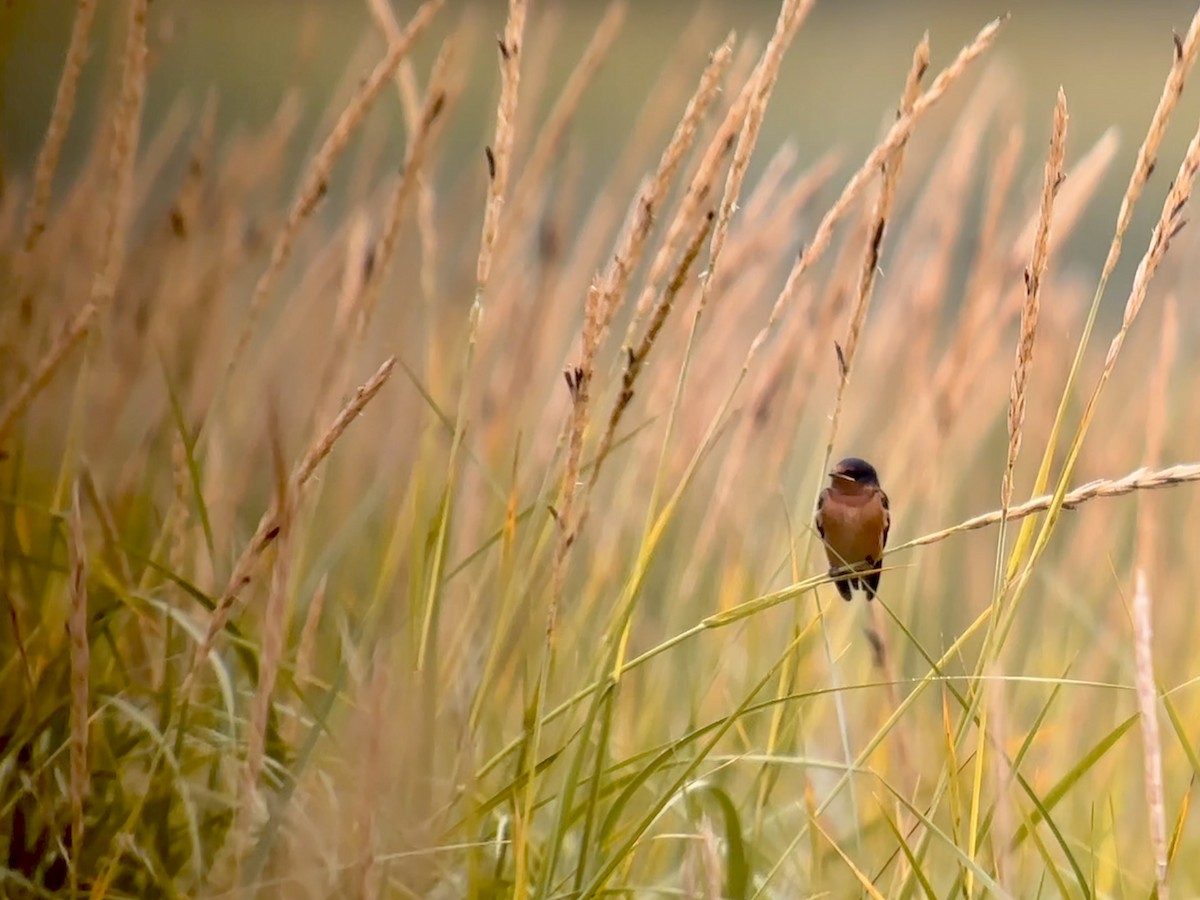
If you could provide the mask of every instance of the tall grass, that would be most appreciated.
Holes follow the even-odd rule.
[[[1200,136],[1178,161],[1156,157],[1200,47],[1200,12],[1185,37],[1164,36],[1164,88],[1130,177],[1113,169],[1115,137],[1068,143],[1066,96],[1025,98],[1055,116],[1048,154],[1027,153],[1013,84],[984,59],[1005,39],[1002,19],[988,24],[939,71],[928,72],[938,23],[915,49],[877,144],[862,160],[812,159],[758,141],[786,52],[805,43],[806,0],[783,0],[772,35],[719,35],[702,12],[679,38],[660,85],[647,88],[619,159],[598,159],[571,137],[602,66],[618,65],[626,7],[615,2],[560,91],[546,68],[553,32],[538,5],[512,0],[495,44],[470,13],[455,21],[433,0],[400,21],[388,3],[371,0],[376,58],[361,80],[354,68],[308,152],[291,95],[259,133],[222,134],[212,99],[145,135],[148,4],[128,0],[118,58],[87,63],[118,72],[86,166],[53,194],[95,5],[80,1],[42,154],[0,197],[0,598],[0,891],[4,896],[711,897],[1196,894],[1200,885],[1189,807],[1196,774],[1197,515],[1196,372],[1185,216],[1200,163]],[[873,460],[892,499],[893,532],[878,602],[842,604],[823,573],[810,515],[831,460],[851,453]],[[477,127],[477,164],[455,179],[440,166],[468,73],[483,66],[495,81],[494,119]],[[1066,267],[1057,254],[1109,178],[1128,183],[1108,257],[1091,270]],[[1118,321],[1100,311],[1137,201],[1163,205]],[[382,158],[371,126],[405,129],[403,159]],[[172,156],[186,161],[175,185],[157,174]],[[293,158],[305,159],[296,186],[278,176]],[[442,40],[424,69],[412,50]],[[951,96],[954,114],[928,115]]]

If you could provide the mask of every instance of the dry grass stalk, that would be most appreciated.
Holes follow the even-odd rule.
[[[26,213],[23,246],[25,254],[32,253],[45,229],[47,213],[55,174],[62,149],[73,114],[78,83],[88,52],[88,40],[97,5],[96,0],[79,0],[75,15],[63,70],[58,85],[53,109],[44,141],[40,149],[34,171],[33,186]]]
[[[1001,527],[996,575],[997,603],[1002,595],[1002,567],[999,560],[1003,553],[1006,516],[1012,501],[1015,467],[1021,444],[1025,416],[1026,396],[1040,310],[1042,282],[1048,266],[1055,199],[1064,178],[1063,170],[1068,117],[1065,93],[1060,85],[1055,105],[1048,157],[1045,164],[1042,191],[1030,262],[1024,273],[1025,295],[1021,310],[1019,338],[1015,353],[1008,408],[1008,443],[1001,489]],[[1005,805],[1009,780],[997,758],[1006,754],[993,752],[993,777],[999,804]],[[995,712],[990,705],[981,712],[980,729],[995,741]],[[974,854],[976,847],[978,801],[973,799],[971,813],[970,854]],[[1003,703],[1004,688],[997,682],[988,692],[987,699],[996,703]],[[976,770],[976,799],[983,774],[984,752],[981,748]],[[999,669],[999,647],[990,667]],[[984,646],[990,645],[993,634],[990,628]]]
[[[214,608],[204,639],[194,653],[181,689],[183,697],[187,697],[198,661],[205,659],[228,620],[239,593],[250,581],[252,572],[264,552],[277,537],[281,526],[279,509],[273,504],[260,520],[255,532],[235,564],[226,587]],[[360,387],[323,434],[311,447],[293,471],[288,482],[288,492],[298,506],[303,490],[319,464],[328,456],[334,445],[353,421],[377,394],[390,377],[396,365],[396,357],[389,357],[369,380]]]
[[[1152,641],[1152,603],[1145,570],[1139,567],[1136,574],[1136,585],[1133,600],[1133,622],[1135,646],[1135,680],[1140,719],[1144,760],[1144,785],[1149,817],[1150,842],[1155,863],[1155,875],[1158,899],[1169,900],[1167,878],[1167,835],[1162,766],[1162,750],[1158,718],[1158,693],[1154,672]]]
[[[437,200],[430,180],[423,171],[416,172],[416,219],[421,251],[421,262],[420,279],[425,302],[431,306],[438,297],[438,257]],[[406,127],[412,134],[420,120],[421,106],[414,72],[410,61],[406,60],[402,65],[399,74]]]
[[[1088,400],[1068,454],[1060,484],[1064,486],[1072,471],[1095,412],[1098,399],[1110,376],[1130,326],[1142,304],[1150,281],[1166,253],[1170,240],[1183,226],[1181,213],[1193,187],[1198,161],[1200,134],[1200,129],[1193,137],[1153,232],[1150,245],[1139,263],[1125,308],[1122,325],[1110,345],[1102,373]],[[1072,368],[1072,378],[1081,363],[1106,284],[1119,256],[1124,234],[1131,220],[1133,208],[1155,164],[1159,146],[1183,88],[1184,81],[1200,50],[1200,12],[1198,8],[1185,39],[1175,38],[1175,54],[1172,66],[1146,136],[1138,152],[1137,161],[1121,203],[1116,228]],[[1042,488],[1048,481],[1050,464],[1054,454],[1054,434],[1064,417],[1068,393],[1064,393],[1050,441],[1045,450],[1036,486]],[[1041,534],[1048,537],[1058,515],[1057,509],[1043,523]],[[1023,540],[1031,533],[1032,522],[1022,529]]]
[[[546,120],[538,125],[536,139],[520,177],[514,187],[508,213],[510,226],[506,231],[507,235],[519,234],[529,207],[537,192],[548,183],[548,171],[561,152],[563,136],[578,109],[584,93],[592,82],[609,52],[624,23],[628,5],[622,0],[614,0],[607,8],[604,15],[595,28],[590,41],[573,69]]]
[[[0,411],[0,445],[7,438],[12,428],[26,411],[39,393],[44,390],[61,367],[70,353],[86,336],[98,311],[97,306],[89,301],[75,316],[62,335],[41,358],[28,378],[16,388]]]
[[[293,496],[289,482],[277,409],[272,407],[270,418],[270,439],[275,477],[275,507],[277,511],[278,533],[275,541],[276,551],[266,609],[263,616],[262,643],[259,676],[251,706],[241,795],[234,830],[235,866],[239,868],[247,847],[253,817],[258,809],[258,782],[261,775],[272,696],[280,663],[283,656],[285,635],[287,627],[287,594],[290,586],[292,535],[294,520]]]
[[[567,434],[567,451],[560,497],[556,518],[560,527],[560,535],[553,563],[553,584],[547,626],[548,637],[553,635],[558,603],[565,580],[566,557],[576,537],[575,504],[581,467],[583,446],[595,357],[599,342],[603,316],[604,292],[594,283],[588,293],[581,342],[580,363],[564,372],[572,403]]]
[[[882,163],[882,182],[879,195],[871,212],[867,243],[858,272],[855,300],[848,329],[845,347],[837,346],[839,376],[822,471],[827,468],[836,442],[845,393],[875,281],[883,237],[890,217],[903,160],[905,143],[901,141]],[[914,51],[898,111],[898,119],[910,115],[919,92],[921,79],[929,66],[929,40],[927,32]],[[876,612],[868,630],[878,667],[886,672],[890,667],[885,637]],[[907,770],[910,756],[906,734],[899,732],[899,754],[902,766]],[[810,531],[805,553],[805,566],[811,552],[812,544]]]
[[[101,262],[92,291],[92,301],[103,311],[112,299],[124,264],[126,235],[130,213],[129,195],[133,185],[133,178],[146,84],[146,23],[148,0],[130,0],[119,103],[114,117],[108,163],[108,175],[111,194],[103,240]]]
[[[130,210],[142,210],[152,205],[160,179],[195,121],[199,118],[203,129],[203,111],[198,114],[191,103],[179,97],[169,106],[165,117],[154,132],[138,147],[136,155],[136,178],[132,183],[128,202]],[[214,98],[216,94],[210,91],[209,100]]]
[[[252,336],[254,328],[288,259],[299,231],[327,190],[327,183],[334,166],[381,91],[424,30],[428,27],[445,0],[426,0],[412,17],[399,39],[389,45],[387,52],[360,86],[344,109],[330,133],[310,162],[282,227],[276,235],[267,267],[256,283],[243,325],[228,364],[227,377],[236,370]]]
[[[830,431],[828,459],[837,436],[837,429],[846,384],[855,359],[878,271],[882,244],[894,203],[907,139],[899,142],[880,163],[882,174],[881,187],[872,212],[872,222],[859,269],[854,304],[852,308],[844,346],[839,349],[840,379]],[[919,94],[921,80],[928,68],[930,53],[928,32],[914,51],[897,116],[899,120],[911,115]]]
[[[551,566],[551,584],[545,619],[543,648],[533,695],[531,732],[529,736],[530,758],[536,760],[540,752],[542,715],[555,663],[559,612],[565,588],[568,556],[577,536],[575,506],[579,486],[584,438],[587,425],[591,383],[596,352],[599,345],[606,292],[594,281],[587,292],[579,364],[565,371],[564,375],[571,397],[571,409],[566,430],[567,449],[557,511],[551,507],[558,529]],[[537,778],[530,777],[518,808],[525,819],[532,819]],[[522,839],[515,852],[514,866],[519,878],[525,870],[529,848]],[[546,870],[552,875],[557,864],[558,846],[556,842],[551,844]],[[586,505],[586,496],[579,513],[579,525],[583,522]]]
[[[1004,253],[996,250],[1001,241],[1004,215],[1024,140],[1024,133],[1019,127],[1012,127],[995,161],[987,194],[973,262],[954,331],[955,337],[934,373],[932,395],[937,396],[948,394],[957,376],[974,354],[977,336],[985,328],[996,323],[990,321],[994,314],[999,281],[1007,277],[1004,270],[1008,263]]]
[[[385,725],[389,720],[387,713],[389,695],[391,691],[391,671],[384,648],[385,644],[381,642],[368,662],[367,680],[361,690],[365,697],[362,726],[366,734],[362,763],[363,775],[355,825],[358,858],[353,865],[356,882],[354,896],[369,900],[375,900],[379,895],[378,861],[376,848],[381,784],[384,779],[384,755]],[[422,771],[416,778],[431,778],[432,772]]]
[[[558,4],[543,4],[537,4],[539,14],[527,25],[523,46],[523,56],[521,60],[521,100],[513,123],[515,140],[513,151],[514,164],[510,171],[510,188],[519,168],[528,158],[529,151],[535,139],[540,117],[549,100],[556,94],[562,83],[562,70],[552,63],[552,53],[538,52],[540,48],[557,47],[566,36],[570,16],[565,7]],[[504,240],[503,235],[498,235],[498,240]]]
[[[1109,127],[1067,174],[1055,201],[1055,227],[1050,235],[1049,249],[1051,253],[1073,230],[1090,202],[1100,189],[1120,143],[1116,129]],[[1019,272],[1039,225],[1039,212],[1034,210],[1013,243],[1009,252],[1011,268]]]
[[[725,896],[724,883],[725,861],[721,848],[721,843],[710,817],[706,813],[702,815],[698,831],[699,845],[697,854],[703,875],[704,895],[705,900],[720,900]]]
[[[658,251],[654,257],[626,333],[625,344],[631,344],[652,306],[689,230],[694,224],[712,190],[721,161],[733,148],[734,141],[747,111],[754,84],[752,79],[745,83],[714,134],[702,157],[667,229]],[[719,81],[732,60],[735,33],[730,32],[725,41],[713,55],[662,159],[649,191],[639,195],[638,207],[630,212],[631,220],[627,225],[627,234],[636,231],[648,235],[655,207],[650,202],[655,191],[665,191],[667,180],[681,162],[684,154],[694,140],[703,116],[719,89]],[[633,264],[625,262],[620,287],[625,284]],[[640,247],[644,237],[636,239],[630,235],[626,246]]]
[[[415,131],[411,135],[403,166],[390,199],[383,230],[372,260],[364,291],[361,317],[355,330],[360,334],[370,319],[397,246],[405,209],[409,198],[417,187],[429,148],[435,134],[435,127],[451,98],[445,85],[448,71],[454,56],[453,39],[447,41],[435,62],[431,73],[428,95],[420,113]]]
[[[1008,416],[1008,449],[1001,493],[1001,505],[1004,509],[1011,505],[1014,486],[1014,471],[1021,444],[1030,367],[1032,363],[1041,299],[1041,286],[1048,265],[1051,228],[1056,194],[1063,179],[1063,168],[1068,117],[1065,94],[1060,86],[1054,112],[1049,154],[1045,166],[1038,224],[1033,245],[1030,264],[1025,273],[1025,301],[1022,306],[1019,338],[1011,383]]]
[[[858,271],[854,305],[849,322],[845,346],[836,345],[839,368],[839,377],[829,429],[822,471],[827,468],[837,439],[846,388],[873,291],[883,239],[894,202],[906,144],[904,139],[881,161],[882,181],[879,194],[871,211],[866,243]],[[920,82],[929,65],[929,40],[927,32],[914,51],[897,114],[899,120],[911,114],[920,90]],[[872,610],[871,624],[868,631],[878,664],[890,682],[891,676],[887,645],[877,611]],[[909,742],[905,729],[898,731],[898,758],[907,775],[911,772]],[[813,543],[810,530],[804,555],[804,566],[808,565]],[[898,692],[893,691],[893,703],[899,702]],[[827,638],[825,651],[831,655]]]
[[[69,774],[71,815],[71,896],[77,896],[80,875],[79,864],[84,838],[84,802],[88,789],[89,674],[90,654],[88,631],[87,563],[78,483],[73,490],[68,529],[69,596],[71,609],[67,624],[70,647],[70,719],[71,725]]]
[[[421,285],[426,302],[432,302],[437,294],[436,278],[437,258],[436,200],[431,185],[422,170],[415,173],[417,197],[417,218],[421,249]],[[411,136],[419,130],[423,109],[416,74],[411,60],[407,58],[401,62],[396,75],[406,133]],[[368,6],[390,45],[401,38],[402,29],[393,12],[389,0],[368,0]]]
[[[724,194],[712,231],[708,262],[696,315],[701,315],[709,300],[733,214],[737,207],[749,162],[758,139],[772,92],[778,79],[780,67],[787,50],[803,22],[813,7],[815,0],[792,0],[782,3],[774,32],[751,79],[753,87],[748,103],[746,115],[738,134],[733,157],[726,179]]]
[[[593,461],[588,483],[589,491],[594,487],[613,443],[618,426],[633,398],[636,381],[687,278],[688,273],[701,252],[703,244],[708,235],[715,215],[710,211],[701,227],[693,238],[663,296],[655,308],[643,336],[636,349],[629,348],[622,380],[622,386],[610,415],[609,420]]]
[[[1190,463],[1154,470],[1142,467],[1120,478],[1095,480],[1066,493],[1061,508],[1070,510],[1085,502],[1095,499],[1119,496],[1142,490],[1153,490],[1200,481],[1200,463]],[[898,545],[889,552],[893,553],[939,542],[955,534],[975,530],[998,523],[1005,518],[1003,510],[996,510],[968,519],[954,526],[936,531]],[[1044,494],[1010,508],[1007,517],[1009,521],[1021,519],[1049,509],[1053,501],[1053,494]]]
[[[510,0],[504,34],[499,41],[501,81],[493,143],[486,149],[489,175],[486,206],[476,270],[476,294],[474,318],[478,317],[483,295],[489,280],[511,171],[522,58],[525,48],[523,41],[527,14],[527,0]]]
[[[365,314],[363,310],[364,288],[368,280],[369,246],[369,227],[366,216],[355,217],[348,229],[341,282],[336,304],[329,348],[319,383],[317,400],[314,404],[314,430],[332,414],[331,405],[336,403],[353,357],[348,351],[354,337],[365,328]]]
[[[317,635],[327,595],[327,575],[323,575],[316,588],[309,604],[296,652],[295,677],[297,684],[303,686],[309,681],[314,670],[313,661],[315,656]]]
[[[1158,152],[1170,119],[1183,91],[1185,79],[1200,53],[1200,7],[1192,20],[1185,38],[1176,40],[1172,65],[1143,143],[1139,148],[1134,168],[1120,206],[1115,231],[1101,276],[1101,283],[1105,283],[1119,259],[1124,235],[1132,218],[1133,210],[1150,175],[1155,168]]]
[[[929,177],[912,192],[910,213],[904,231],[897,235],[895,257],[888,281],[904,281],[905,293],[920,291],[923,258],[931,252],[941,251],[941,243],[955,244],[965,213],[959,208],[970,204],[966,196],[974,191],[974,171],[980,159],[982,149],[994,139],[991,134],[1004,119],[1005,101],[1014,91],[1003,65],[989,65],[980,75],[977,84],[963,100],[955,121],[943,138],[924,151],[928,156],[923,160]]]
[[[469,313],[466,349],[448,459],[446,497],[451,496],[458,476],[459,456],[463,444],[472,371],[486,291],[490,281],[502,216],[507,197],[515,136],[517,108],[521,78],[521,62],[525,54],[524,34],[527,15],[527,0],[509,0],[504,35],[498,40],[501,79],[493,144],[485,148],[488,176],[484,216],[477,259],[475,292]],[[432,684],[437,678],[436,648],[440,603],[441,577],[448,537],[449,520],[447,516],[442,518],[435,540],[434,560],[428,583],[419,641],[417,666],[429,678],[424,706],[427,728],[422,757],[432,761]],[[430,655],[436,660],[429,665]]]
[[[773,330],[784,309],[790,306],[802,277],[827,249],[835,226],[852,206],[870,179],[895,149],[906,141],[916,123],[993,43],[1007,16],[988,23],[971,43],[962,49],[954,61],[935,78],[929,89],[919,96],[908,113],[901,116],[846,184],[840,196],[819,223],[812,239],[804,249],[790,271],[786,282],[770,313],[768,320],[750,346],[744,368],[748,367],[759,348]]]
[[[957,260],[961,257],[964,223],[971,209],[975,175],[981,160],[981,152],[1006,81],[992,70],[984,73],[980,85],[965,102],[959,119],[936,158],[930,162],[930,175],[912,206],[904,231],[897,236],[887,280],[894,296],[905,298],[884,308],[878,330],[882,341],[891,335],[891,343],[912,361],[904,367],[913,396],[923,395],[929,380],[932,358],[939,341],[942,310],[949,305],[947,295]]]
[[[840,154],[828,153],[822,157],[788,187],[773,185],[766,180],[770,172],[765,172],[746,206],[740,227],[734,231],[723,254],[724,264],[716,275],[715,290],[719,292],[730,290],[740,277],[764,258],[770,258],[775,249],[779,236],[794,228],[797,218],[835,173],[840,163]]]
[[[606,319],[601,336],[606,331],[619,299],[623,296],[631,274],[641,260],[657,211],[664,201],[672,179],[695,140],[704,117],[719,92],[721,81],[732,59],[735,36],[731,31],[711,57],[660,160],[655,173],[638,193],[627,217],[623,238],[604,279]],[[718,130],[703,157],[668,228],[667,233],[654,259],[626,335],[625,344],[631,344],[655,297],[682,238],[711,190],[716,168],[741,116],[734,111],[744,104],[744,90]]]
[[[188,166],[182,182],[170,209],[169,218],[171,228],[176,237],[184,241],[189,235],[200,211],[207,176],[213,153],[217,113],[217,94],[212,90],[207,97],[199,118],[199,123],[188,153]]]
[[[1145,299],[1150,282],[1165,256],[1171,241],[1184,226],[1183,211],[1191,196],[1200,166],[1200,125],[1188,145],[1186,153],[1166,198],[1158,221],[1155,226],[1149,246],[1136,271],[1133,284],[1124,310],[1122,325],[1113,339],[1106,356],[1101,381],[1097,386],[1097,394],[1109,376],[1129,330]]]
[[[557,284],[578,284],[591,276],[596,259],[625,206],[624,193],[627,185],[632,190],[638,187],[646,148],[656,143],[659,132],[664,126],[676,126],[673,109],[683,104],[692,83],[688,72],[694,56],[703,51],[709,57],[708,16],[700,9],[691,19],[672,55],[666,60],[655,83],[651,86],[608,180],[610,190],[600,191],[588,205],[578,238],[565,253],[566,260]],[[582,155],[574,165],[582,165]]]
[[[980,295],[982,286],[995,277],[995,262],[1003,258],[992,250],[1000,243],[1003,220],[1024,142],[1024,131],[1019,125],[1008,128],[1008,133],[995,160],[982,214],[979,236],[976,244],[975,261],[972,266],[966,293],[968,301]]]
[[[583,373],[584,381],[590,381],[595,355],[607,332],[632,273],[642,259],[657,210],[665,198],[675,173],[695,139],[704,116],[719,90],[720,81],[732,58],[734,34],[730,33],[724,42],[712,55],[698,86],[660,159],[654,175],[643,182],[628,213],[619,244],[604,275],[592,284],[587,301],[595,316],[594,327],[585,326],[580,361],[574,371]],[[686,228],[696,203],[711,190],[712,175],[721,152],[715,139],[701,164],[669,229],[667,239],[655,258],[643,297],[648,308],[658,269],[669,263],[675,235]],[[640,300],[638,313],[633,317],[627,342],[631,342],[643,308]],[[570,533],[574,531],[569,519],[560,519]],[[580,404],[575,401],[572,419]],[[568,423],[564,436],[568,435],[572,426]],[[732,141],[732,131],[724,139]]]
[[[1039,215],[1036,211],[1029,219],[1004,260],[999,262],[992,281],[978,281],[980,292],[964,314],[964,320],[956,330],[953,344],[935,370],[931,401],[939,438],[945,437],[958,418],[987,362],[991,360],[1011,321],[1020,311],[1025,295],[1023,284],[1015,277],[1026,263],[1028,249],[1035,238]],[[1050,236],[1049,252],[1071,233],[1097,188],[1118,147],[1115,133],[1109,130],[1070,170],[1055,200],[1055,226]]]
[[[1148,502],[1143,498],[1139,504],[1137,517],[1136,580],[1133,608],[1135,675],[1143,743],[1144,769],[1144,789],[1149,819],[1149,831],[1159,898],[1168,898],[1166,875],[1168,862],[1161,750],[1158,719],[1157,690],[1153,662],[1152,604],[1147,572],[1153,571],[1159,546],[1159,529]],[[1177,313],[1175,301],[1172,295],[1164,307],[1159,353],[1149,389],[1144,460],[1146,466],[1156,466],[1160,461],[1167,428],[1167,392],[1176,350]]]
[[[1124,310],[1122,324],[1109,346],[1102,371],[1084,408],[1065,466],[1067,476],[1072,471],[1084,439],[1096,412],[1100,396],[1112,373],[1127,335],[1143,304],[1151,281],[1165,257],[1171,241],[1184,227],[1183,211],[1191,196],[1200,167],[1200,125],[1192,138],[1165,200],[1160,216],[1153,230],[1149,246],[1138,265]],[[1048,534],[1058,514],[1057,510],[1043,523],[1042,532]]]
[[[891,215],[908,137],[906,133],[878,162],[882,175],[880,191],[871,210],[867,238],[858,272],[852,309],[844,347],[835,342],[839,375],[822,467],[822,472],[828,467],[838,435],[845,394],[873,293],[884,235]],[[914,51],[897,112],[897,121],[912,117],[919,96],[921,80],[929,66],[929,37],[927,31]],[[892,682],[889,651],[878,611],[872,608],[867,633],[878,666]],[[760,341],[771,328],[790,285],[794,285],[793,276],[798,277],[810,249],[805,248],[789,276],[787,284],[772,310],[770,320],[753,342],[743,365],[743,372],[756,352]],[[905,728],[897,731],[897,754],[900,766],[911,780],[909,739]],[[834,663],[828,637],[824,634],[824,647],[832,672]],[[813,543],[810,530],[804,555],[804,566],[808,565]],[[898,691],[892,688],[890,700],[898,706]],[[766,805],[766,783],[758,803]],[[822,221],[832,227],[831,210]],[[844,711],[838,706],[839,721],[844,720]]]
[[[778,146],[767,163],[744,203],[739,203],[736,210],[741,214],[741,219],[747,223],[758,221],[770,215],[775,209],[784,193],[788,189],[789,179],[794,179],[794,170],[798,157],[796,145],[789,139]],[[824,160],[828,160],[832,154],[827,153]]]
[[[1144,462],[1146,466],[1157,466],[1161,461],[1167,428],[1168,417],[1167,413],[1170,376],[1178,351],[1178,311],[1176,298],[1173,294],[1168,296],[1164,305],[1159,350],[1149,392],[1150,398],[1147,412],[1146,439]]]

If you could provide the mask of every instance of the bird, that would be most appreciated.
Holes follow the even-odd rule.
[[[890,528],[891,518],[889,498],[881,487],[876,469],[869,463],[857,457],[848,457],[838,462],[829,473],[830,483],[820,494],[815,515],[815,526],[824,544],[830,566],[829,573],[843,599],[850,602],[855,588],[863,589],[869,602],[877,595],[884,552]]]

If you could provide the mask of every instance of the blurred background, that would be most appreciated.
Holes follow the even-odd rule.
[[[927,28],[931,31],[933,71],[942,67],[985,22],[1009,10],[1013,17],[987,65],[1001,68],[1014,85],[1004,102],[1021,104],[1011,112],[1026,127],[1025,160],[1042,156],[1057,86],[1064,86],[1070,105],[1070,146],[1080,153],[1110,127],[1122,139],[1113,172],[1127,173],[1155,102],[1172,52],[1171,31],[1185,32],[1193,9],[1188,0],[1052,0],[840,0],[818,4],[785,63],[751,173],[751,184],[774,148],[787,140],[796,144],[801,169],[830,149],[840,150],[843,171],[856,166],[891,113],[913,47]],[[156,0],[152,7],[150,84],[143,134],[187,129],[186,115],[197,116],[210,89],[218,95],[218,135],[257,130],[268,124],[288,89],[298,87],[303,105],[293,163],[320,138],[319,118],[349,76],[365,75],[383,46],[365,4],[346,0]],[[572,151],[582,148],[598,185],[636,118],[648,88],[659,79],[678,38],[690,26],[711,43],[728,29],[765,41],[779,6],[772,0],[639,0],[631,5],[615,50],[591,88],[571,132]],[[69,34],[72,0],[7,0],[0,9],[0,154],[5,172],[28,172],[46,125]],[[490,59],[469,67],[469,79],[440,148],[438,178],[452,183],[465,167],[478,168],[494,110],[495,71]],[[544,0],[533,4],[532,33],[552,85],[570,73],[606,6],[594,0]],[[101,3],[96,26],[94,48],[59,174],[62,182],[75,177],[93,130],[100,98],[112,79],[102,67],[119,26],[119,4]],[[1103,257],[1125,176],[1107,179],[1066,250],[1068,261],[1095,263]],[[423,71],[457,17],[478,15],[485,34],[501,30],[505,3],[453,0],[414,54]],[[1174,160],[1186,144],[1200,104],[1193,91],[1183,101],[1161,155]],[[403,147],[399,101],[389,92],[381,102],[387,150],[400,159]],[[1140,206],[1130,235],[1139,248],[1158,210],[1152,202]],[[930,119],[952,122],[969,91],[957,89]],[[1115,281],[1122,286],[1137,259],[1128,253]],[[416,2],[392,3],[400,20],[408,19]],[[166,191],[173,182],[169,166],[162,179]],[[541,102],[547,108],[555,92],[543,91]],[[472,52],[491,53],[476,42]],[[173,162],[183,166],[182,147]],[[938,134],[936,125],[917,131]]]

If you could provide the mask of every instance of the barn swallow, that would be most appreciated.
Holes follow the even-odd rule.
[[[865,591],[868,602],[876,596],[881,574],[880,568],[890,527],[890,509],[888,497],[880,486],[877,473],[873,466],[862,459],[851,457],[840,461],[829,474],[831,482],[820,494],[815,517],[816,528],[825,545],[830,578],[840,578],[834,582],[842,598],[847,601],[852,600],[852,590],[857,587]],[[840,577],[853,572],[854,577]]]

